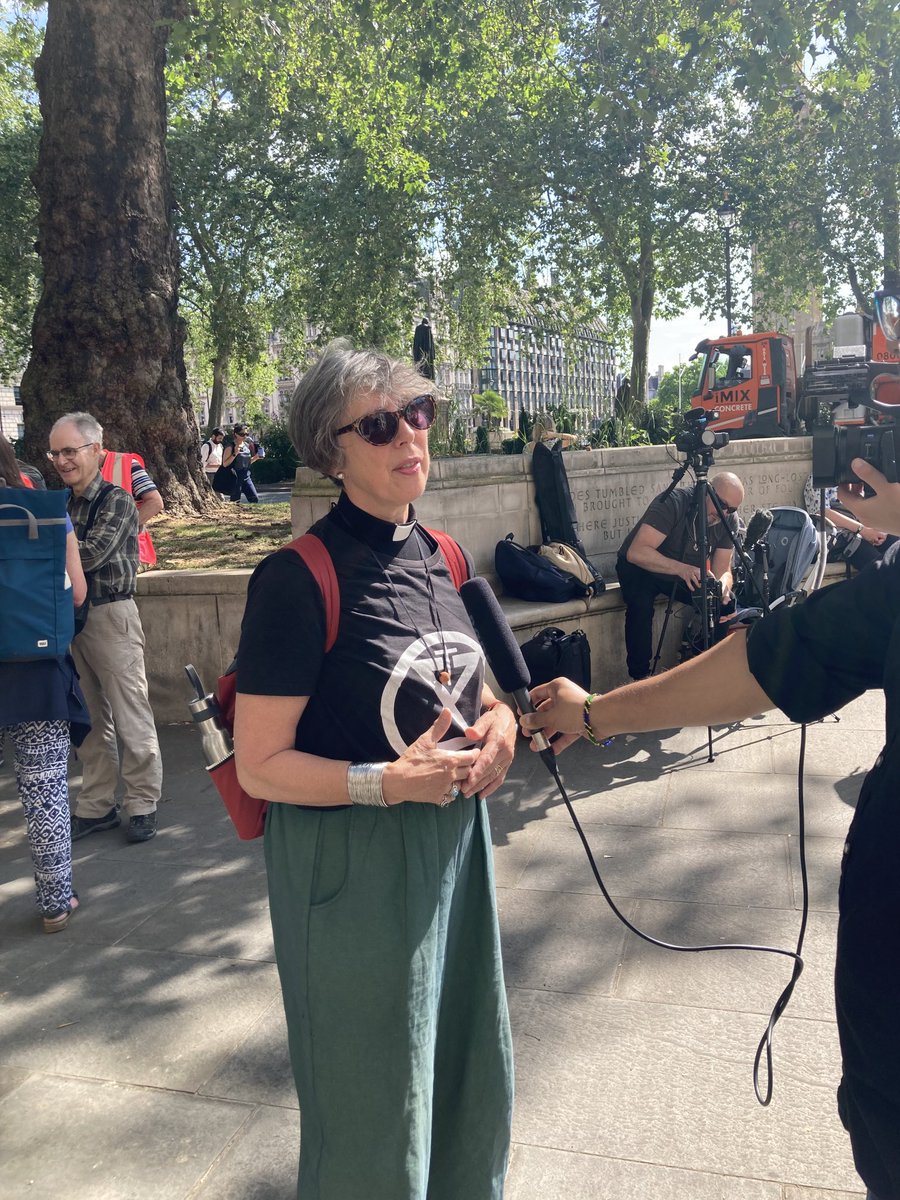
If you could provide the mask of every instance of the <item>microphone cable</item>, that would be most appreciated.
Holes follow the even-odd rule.
[[[645,942],[666,950],[689,953],[735,950],[779,955],[791,959],[793,963],[791,976],[774,1005],[754,1056],[753,1075],[754,1093],[761,1106],[768,1106],[772,1100],[774,1073],[772,1051],[775,1026],[785,1010],[804,967],[802,955],[808,921],[809,893],[805,844],[805,806],[803,780],[806,740],[806,724],[800,726],[801,738],[798,766],[798,832],[802,894],[801,923],[795,950],[763,945],[736,943],[684,945],[662,941],[639,929],[618,908],[604,882],[586,836],[561,779],[556,761],[546,751],[540,755],[556,784],[584,850],[597,885],[612,912],[627,929]],[[764,1053],[766,1064],[765,1089],[760,1086],[760,1065]]]

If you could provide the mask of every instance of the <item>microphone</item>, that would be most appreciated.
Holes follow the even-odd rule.
[[[774,518],[772,512],[767,509],[758,509],[750,519],[744,539],[744,550],[748,552],[756,547],[764,538],[773,524]]]
[[[483,649],[488,663],[496,678],[500,689],[512,695],[521,713],[531,713],[535,711],[529,694],[530,676],[526,663],[496,597],[487,582],[481,578],[472,578],[461,585],[460,595]],[[556,769],[555,756],[546,737],[539,731],[531,736],[546,766],[555,774]]]

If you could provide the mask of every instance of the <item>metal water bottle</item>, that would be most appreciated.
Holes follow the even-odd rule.
[[[221,710],[213,692],[206,693],[198,673],[192,664],[187,664],[184,669],[198,695],[187,703],[193,720],[198,726],[201,734],[203,751],[208,770],[220,765],[232,755],[234,750],[232,738],[222,719]]]

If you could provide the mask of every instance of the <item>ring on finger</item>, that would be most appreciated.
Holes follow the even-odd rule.
[[[458,798],[461,790],[457,783],[454,782],[448,792],[444,794],[443,798],[440,802],[440,807],[445,807]]]

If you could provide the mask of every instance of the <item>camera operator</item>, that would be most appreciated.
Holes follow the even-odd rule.
[[[778,608],[745,631],[736,631],[705,654],[661,675],[594,698],[564,678],[534,688],[531,695],[538,712],[520,718],[524,732],[561,733],[553,746],[558,753],[587,731],[599,740],[621,733],[736,721],[777,706],[796,722],[822,719],[872,687],[885,690],[887,719],[886,744],[864,782],[846,840],[841,874],[835,977],[836,1010],[844,1073],[838,1092],[838,1111],[850,1135],[856,1168],[869,1189],[868,1200],[900,1200],[900,802],[900,550],[896,544],[883,557],[852,578],[817,592],[799,606]],[[848,464],[859,482],[840,486],[838,500],[867,526],[900,535],[900,483],[890,482],[875,466],[857,457]],[[890,342],[900,342],[900,287],[876,295],[876,311]]]
[[[635,681],[649,675],[652,650],[652,622],[656,596],[665,594],[686,603],[692,603],[692,593],[698,592],[705,574],[720,582],[722,607],[727,607],[732,599],[732,542],[711,499],[706,499],[709,556],[705,572],[701,570],[695,488],[676,488],[655,499],[620,547],[616,567],[625,606],[625,637],[628,674]],[[720,472],[709,481],[709,487],[716,493],[733,533],[737,528],[736,512],[745,497],[741,480],[731,472]]]

